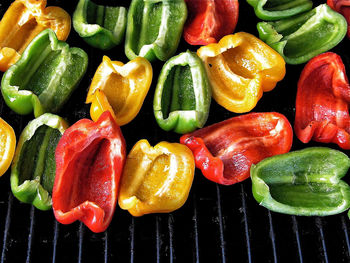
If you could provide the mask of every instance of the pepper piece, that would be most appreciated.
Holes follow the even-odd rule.
[[[16,63],[25,49],[35,36],[45,29],[50,28],[54,30],[59,40],[65,41],[70,33],[71,25],[71,19],[68,13],[61,8],[52,6],[45,8],[47,1],[45,0],[16,0],[11,5],[6,12],[0,22],[0,71],[5,71],[12,65]]]
[[[103,61],[98,68],[94,76],[87,96],[86,103],[91,103],[90,116],[95,122],[104,111],[109,110],[116,121],[118,125],[122,126],[128,123],[134,119],[140,110],[150,87],[152,80],[152,65],[144,58],[138,57],[124,65],[122,62],[116,61],[111,61],[107,56],[103,56]]]
[[[176,56],[167,61],[163,67],[160,75],[158,81],[154,97],[154,102],[153,107],[156,120],[159,126],[166,131],[173,130],[178,133],[186,133],[202,127],[205,123],[208,117],[211,99],[211,90],[209,81],[203,64],[200,58],[193,52],[187,51]]]
[[[313,4],[311,0],[282,0],[284,1],[278,0],[246,0],[254,9],[256,16],[261,19],[270,21],[273,20],[278,20],[288,18],[295,15],[305,12],[311,9]]]
[[[286,214],[309,216],[323,216],[337,214],[342,212],[350,208],[350,186],[340,179],[345,176],[350,166],[350,159],[343,152],[322,147],[314,147],[288,153],[268,158],[251,167],[252,188],[254,197],[259,204],[273,211]]]
[[[272,90],[275,86],[285,75],[285,62],[281,56],[266,44],[254,36],[245,32],[241,32],[223,37],[217,44],[212,44],[199,48],[197,53],[204,62],[212,87],[213,98],[222,106],[230,111],[238,113],[248,112],[254,108],[264,92]]]
[[[187,17],[187,9],[184,0],[133,0],[129,8],[126,34],[125,51],[126,56],[131,60],[138,56],[144,57],[150,61],[158,60],[165,61],[171,57],[175,52],[178,46],[182,33],[183,27]]]
[[[261,39],[281,54],[288,64],[300,64],[306,62],[315,56],[328,50],[336,46],[344,37],[346,35],[347,27],[346,21],[343,16],[334,11],[327,4],[323,4],[305,13],[286,19],[274,22],[261,22],[257,24],[260,39]]]
[[[76,32],[91,46],[104,50],[110,49],[121,43],[124,37],[127,18],[127,11],[125,7],[114,7],[98,5],[89,0],[80,0],[73,15],[73,26]]]
[[[238,20],[239,6],[238,0],[185,0],[188,10],[189,15],[184,28],[184,40],[191,45],[207,45],[211,43],[215,43],[224,36],[232,33],[236,26]]]
[[[1,144],[0,151],[0,176],[1,176],[6,172],[10,165],[12,161],[14,155],[16,144],[16,137],[13,128],[5,121],[0,117],[0,146]]]
[[[350,1],[346,0],[327,0],[327,4],[334,10],[339,13],[343,15],[347,21],[348,26],[347,31],[347,35],[349,39],[350,37]]]
[[[119,198],[119,206],[123,209],[127,210],[134,216],[140,216],[151,213],[166,213],[171,212],[181,207],[187,199],[193,180],[195,167],[192,153],[187,147],[177,143],[160,142],[154,148],[150,146],[147,140],[140,140],[134,146],[127,158],[122,177]]]
[[[350,149],[350,118],[349,114],[350,96],[350,88],[346,74],[344,65],[340,57],[334,53],[329,52],[320,55],[310,60],[303,70],[300,78],[298,84],[296,103],[296,111],[294,128],[297,136],[302,142],[307,143],[312,139],[319,142],[328,143],[332,142],[337,144],[344,149]]]
[[[19,114],[28,114],[34,111],[35,118],[46,112],[56,113],[68,99],[83,76],[86,70],[88,58],[86,53],[79,48],[69,48],[69,45],[64,42],[58,40],[54,32],[50,29],[46,29],[36,36],[26,49],[18,62],[5,72],[2,79],[1,86],[2,94],[7,105],[14,111]]]
[[[26,126],[20,136],[11,170],[11,188],[14,195],[17,199],[23,202],[32,204],[37,208],[41,210],[47,210],[51,208],[52,204],[52,200],[51,196],[55,175],[55,150],[59,140],[66,129],[68,125],[60,116],[47,113],[32,121]]]
[[[119,127],[115,122],[110,113],[108,111],[103,113],[97,122],[86,119],[82,119],[67,129],[58,144],[56,151],[56,174],[52,197],[53,203],[53,208],[56,219],[63,224],[70,224],[77,220],[82,221],[88,228],[94,232],[101,232],[105,231],[112,219],[117,201],[119,182],[125,160],[126,150],[125,142]]]
[[[267,157],[288,152],[291,148],[293,137],[293,132],[291,126],[286,117],[278,113],[270,112],[272,113],[252,113],[235,117],[229,119],[198,130],[192,133],[184,135],[180,138],[180,142],[186,145],[192,150],[197,168],[201,169],[203,175],[208,179],[217,183],[225,185],[230,185],[244,180],[249,177],[249,172],[251,165],[259,162]]]

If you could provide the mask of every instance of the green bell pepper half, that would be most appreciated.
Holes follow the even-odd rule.
[[[257,24],[260,39],[261,39],[281,54],[288,64],[300,64],[306,62],[315,56],[327,51],[334,47],[345,37],[347,30],[347,23],[344,17],[331,9],[328,5],[323,4],[305,13],[286,19],[274,22],[261,22]]]
[[[126,34],[125,51],[127,57],[131,60],[138,56],[144,57],[150,61],[158,60],[165,61],[171,57],[175,53],[182,35],[183,27],[187,17],[187,8],[184,0],[133,0],[129,9]]]
[[[16,198],[23,202],[32,204],[37,208],[41,210],[46,210],[50,209],[52,204],[51,195],[54,183],[56,166],[55,159],[55,151],[57,144],[68,125],[61,117],[48,113],[46,113],[35,119],[28,124],[20,135],[13,162],[11,169],[11,175],[10,179],[12,192]]]
[[[307,11],[311,9],[313,4],[311,0],[253,0],[246,0],[250,5],[254,7],[254,10],[257,17],[261,19],[270,21],[284,19]]]
[[[88,58],[86,53],[81,48],[69,48],[69,45],[64,42],[58,40],[54,32],[50,29],[46,29],[35,37],[25,50],[18,62],[11,67],[4,73],[1,84],[1,91],[7,105],[14,111],[19,114],[25,115],[34,111],[35,118],[46,112],[56,113],[69,98],[83,76],[87,68]]]
[[[127,15],[127,9],[124,7],[113,7],[98,5],[89,0],[80,0],[73,15],[73,26],[76,32],[91,46],[104,50],[110,49],[121,43],[124,37],[126,27]]]
[[[188,51],[176,56],[167,61],[163,67],[159,77],[155,92],[153,105],[155,118],[159,126],[166,131],[172,130],[181,134],[191,132],[197,128],[203,127],[208,117],[211,99],[211,89],[209,80],[203,63],[196,53]]]
[[[252,165],[250,172],[252,181],[252,189],[254,197],[259,204],[271,210],[276,212],[294,215],[315,216],[323,216],[341,213],[350,208],[350,189],[349,185],[340,179],[345,176],[350,166],[350,160],[347,155],[339,151],[323,147],[314,147],[271,157],[263,160],[256,165]]]

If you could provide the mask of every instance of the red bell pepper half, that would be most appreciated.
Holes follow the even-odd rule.
[[[230,185],[244,180],[249,177],[251,165],[271,156],[288,152],[291,148],[293,137],[293,131],[289,122],[285,116],[274,112],[268,113],[252,113],[234,117],[224,121],[198,130],[192,133],[184,135],[180,138],[180,142],[191,149],[195,158],[196,167],[200,169],[206,178],[217,183],[225,185]]]
[[[329,52],[320,55],[310,60],[303,70],[299,79],[296,102],[296,113],[294,126],[296,135],[302,142],[307,143],[312,139],[319,142],[328,143],[335,143],[344,149],[350,149],[350,119],[349,115],[350,93],[350,88],[346,74],[344,65],[340,57],[334,53]]]
[[[348,29],[347,34],[350,39],[350,0],[327,0],[327,4],[334,10],[339,13],[343,15],[347,21],[348,25]]]
[[[184,28],[184,37],[187,42],[192,45],[207,45],[211,43],[215,43],[224,36],[233,33],[238,20],[239,8],[238,0],[186,0],[188,11],[188,18]]]
[[[111,221],[117,201],[120,178],[125,160],[126,152],[126,148],[124,139],[120,129],[108,111],[101,115],[97,122],[86,119],[82,119],[66,130],[59,142],[56,151],[56,174],[52,197],[53,201],[53,208],[56,219],[63,224],[70,224],[77,220],[81,221],[94,232],[103,232],[107,228]]]

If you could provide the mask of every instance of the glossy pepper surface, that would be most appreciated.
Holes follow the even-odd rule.
[[[239,10],[239,5],[238,0],[185,0],[188,10],[188,17],[184,29],[184,37],[187,43],[194,45],[207,45],[211,43],[215,43],[226,35],[233,33],[238,20]]]
[[[127,9],[124,7],[114,7],[98,5],[89,0],[80,0],[73,15],[73,25],[76,32],[91,46],[104,50],[108,50],[121,43],[124,37],[126,27],[127,15]]]
[[[217,44],[212,44],[199,48],[197,53],[204,62],[212,87],[213,98],[222,106],[230,111],[238,113],[248,112],[254,108],[264,92],[272,90],[276,85],[285,75],[285,63],[282,57],[275,51],[263,42],[254,36],[245,32],[241,32],[223,37]]]
[[[69,45],[64,42],[58,40],[54,32],[50,29],[46,29],[36,36],[26,49],[18,62],[4,73],[1,84],[1,91],[6,104],[14,111],[19,114],[28,114],[34,111],[35,118],[46,112],[56,113],[68,99],[83,76],[86,70],[88,61],[87,54],[79,48],[69,48]]]
[[[133,0],[129,8],[126,35],[125,48],[126,56],[131,60],[138,56],[144,57],[151,61],[158,59],[162,61],[165,61],[171,57],[175,52],[178,46],[182,33],[184,24],[187,17],[187,9],[184,0]]]
[[[186,201],[193,181],[195,165],[192,153],[186,146],[176,143],[161,142],[154,147],[150,146],[147,140],[141,140],[134,145],[128,156],[123,172],[119,197],[119,204],[121,208],[127,210],[134,216],[140,216],[151,213],[165,213],[173,211],[181,207]]]
[[[286,117],[281,114],[272,112],[270,113],[252,113],[231,118],[222,122],[206,127],[181,137],[179,141],[189,147],[192,151],[195,159],[196,167],[200,169],[206,178],[217,183],[225,185],[230,185],[244,180],[248,178],[251,165],[259,162],[267,157],[288,152],[292,146],[293,132],[291,126]]]
[[[0,71],[5,71],[18,60],[25,49],[35,36],[45,29],[50,28],[55,32],[59,40],[65,41],[70,33],[71,23],[71,19],[68,13],[59,7],[50,6],[45,8],[47,0],[16,0],[11,5],[6,12],[0,22]]]
[[[251,168],[252,189],[254,197],[259,204],[273,211],[286,214],[310,216],[323,216],[337,214],[349,209],[350,205],[350,189],[349,185],[340,179],[345,176],[350,166],[350,159],[343,153],[339,151],[321,147],[314,147],[275,156],[266,159]]]
[[[12,161],[14,155],[16,144],[16,137],[13,128],[4,120],[0,117],[0,170],[0,176],[1,176],[6,172],[10,165]]]
[[[54,213],[56,218],[60,223],[69,224],[77,220],[82,221],[88,228],[94,232],[103,232],[111,222],[117,200],[120,178],[124,164],[126,152],[124,139],[119,127],[115,122],[109,111],[103,113],[97,122],[86,119],[82,119],[67,129],[58,144],[56,151],[56,176],[52,196]]]
[[[86,103],[91,103],[90,114],[92,120],[97,121],[97,120],[103,112],[109,110],[116,121],[118,125],[125,125],[135,118],[140,110],[150,87],[152,80],[152,67],[146,58],[138,57],[124,65],[122,62],[116,61],[111,61],[107,56],[103,56],[103,61],[98,68],[94,76],[87,96]]]
[[[347,35],[350,39],[350,1],[348,0],[327,0],[327,4],[334,10],[343,15],[347,21],[348,24]]]
[[[347,23],[343,16],[334,11],[327,4],[323,4],[305,13],[289,18],[274,22],[260,22],[257,26],[259,33],[259,37],[283,56],[287,64],[298,64],[305,63],[313,57],[334,47],[343,39],[347,31]]]
[[[23,202],[32,204],[37,208],[41,210],[47,210],[51,208],[52,204],[52,200],[51,196],[55,175],[56,168],[55,161],[55,149],[62,135],[68,126],[66,122],[59,116],[48,113],[46,113],[32,121],[26,126],[21,134],[16,150],[15,155],[11,169],[11,188],[14,196]]]
[[[298,84],[296,103],[296,111],[294,128],[297,136],[302,142],[306,143],[312,140],[325,143],[335,143],[344,149],[350,149],[350,118],[349,114],[350,96],[350,88],[346,74],[344,65],[341,59],[337,54],[328,52],[320,55],[310,60],[303,70],[300,78]]]
[[[246,0],[250,5],[254,7],[254,10],[257,17],[263,20],[278,20],[288,18],[295,15],[305,12],[311,9],[313,4],[311,0],[282,0],[284,1],[278,0]]]
[[[178,133],[186,133],[202,127],[205,123],[208,117],[211,99],[211,88],[204,65],[200,58],[193,52],[187,51],[176,56],[167,61],[162,70],[158,80],[157,86],[155,91],[153,108],[155,117],[159,126],[166,131],[173,130]]]

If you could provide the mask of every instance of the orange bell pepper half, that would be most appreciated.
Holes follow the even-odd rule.
[[[1,176],[6,172],[10,165],[12,161],[14,155],[16,144],[16,137],[14,131],[10,125],[1,118],[0,119],[0,176]]]

